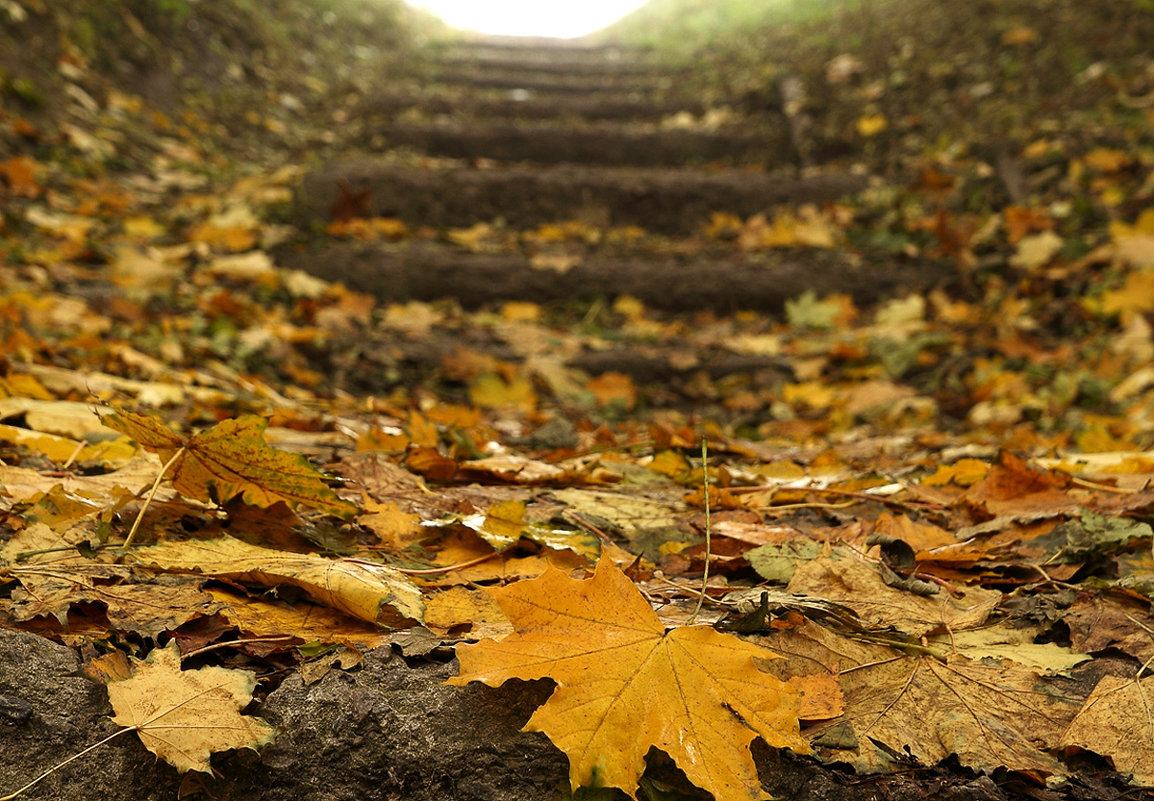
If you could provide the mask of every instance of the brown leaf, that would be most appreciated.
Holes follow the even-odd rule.
[[[1107,675],[1101,679],[1062,737],[1061,746],[1076,745],[1110,757],[1118,771],[1132,773],[1135,782],[1144,785],[1154,785],[1154,765],[1150,758],[1150,745],[1154,739],[1154,677],[1128,679]]]
[[[1008,768],[1059,773],[1062,766],[1044,750],[1055,746],[1077,709],[1077,702],[1063,697],[1034,672],[1010,661],[974,661],[950,655],[945,663],[928,656],[906,656],[890,648],[849,640],[808,621],[803,626],[776,634],[766,643],[790,663],[774,662],[766,667],[783,678],[791,668],[804,675],[823,671],[837,675],[846,700],[844,715],[806,731],[815,746],[823,746],[822,756],[832,761],[847,761],[864,771],[888,770],[902,766],[892,763],[892,754],[907,751],[924,763],[934,764],[955,753],[963,764],[978,769]]]
[[[944,592],[928,597],[914,594],[886,585],[874,566],[856,557],[818,559],[798,565],[788,586],[788,592],[808,595],[843,604],[856,612],[863,621],[879,627],[894,627],[912,636],[921,636],[936,630],[972,628],[981,625],[1002,597],[1000,592],[974,587],[965,587],[963,596],[955,598]]]

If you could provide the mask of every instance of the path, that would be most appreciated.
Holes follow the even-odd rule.
[[[921,259],[870,258],[825,247],[745,252],[704,233],[716,213],[741,217],[832,202],[864,189],[871,179],[838,166],[798,171],[795,155],[805,144],[791,141],[789,121],[784,113],[741,114],[722,104],[708,108],[681,90],[685,76],[661,67],[644,53],[610,47],[591,48],[539,40],[526,45],[485,39],[444,47],[425,79],[392,89],[366,112],[364,145],[373,156],[335,161],[307,175],[301,194],[298,221],[315,229],[330,221],[332,214],[393,218],[412,228],[472,230],[474,235],[389,243],[331,243],[280,253],[278,261],[395,301],[456,298],[466,309],[501,301],[589,301],[629,294],[655,309],[779,312],[786,300],[812,288],[820,294],[844,291],[863,304],[902,290],[924,291],[950,273],[950,266]],[[490,233],[504,237],[501,244],[476,241]]]

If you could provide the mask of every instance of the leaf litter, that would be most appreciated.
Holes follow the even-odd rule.
[[[129,653],[208,620],[252,636],[290,635],[289,658],[316,642],[366,648],[394,642],[423,619],[439,645],[495,636],[499,641],[460,645],[462,681],[548,676],[559,686],[532,721],[570,755],[574,785],[603,780],[634,793],[647,746],[665,749],[696,783],[722,799],[761,797],[746,745],[755,737],[872,772],[955,758],[970,768],[1066,775],[1079,748],[1105,757],[1140,784],[1151,784],[1150,664],[1154,583],[1150,439],[1154,405],[1148,137],[1137,129],[1135,155],[1065,131],[1026,130],[1006,158],[1034,177],[1037,193],[1012,205],[986,203],[1000,170],[962,140],[905,156],[920,177],[911,187],[827,207],[715,220],[685,242],[566,220],[525,233],[489,226],[443,236],[464,249],[539,248],[543,239],[581,247],[601,239],[684,253],[846,247],[871,237],[897,254],[934,252],[957,259],[960,285],[861,308],[846,294],[801,294],[779,314],[667,315],[625,298],[572,313],[520,303],[469,314],[453,303],[391,305],[276,266],[266,249],[284,231],[271,221],[297,176],[270,166],[199,196],[206,183],[177,162],[208,163],[193,133],[174,134],[110,95],[126,126],[153,126],[166,140],[152,180],[181,191],[170,211],[136,184],[86,178],[22,155],[5,162],[0,347],[3,351],[0,506],[6,528],[0,564],[5,621],[80,646],[98,634]],[[152,648],[115,714],[181,769],[208,770],[210,752],[263,743],[268,729],[218,714],[251,699],[251,673],[193,681],[171,646]],[[620,635],[653,660],[654,680],[631,687],[644,659],[581,680],[593,644]],[[741,635],[652,622],[651,606],[672,614],[696,601],[705,559],[712,559],[706,602]],[[658,378],[616,369],[587,372],[572,358],[623,344],[663,368]],[[440,235],[353,213],[329,234],[401,241]],[[624,749],[557,711],[587,703],[638,737]],[[695,447],[708,435],[716,551],[706,555]],[[870,68],[845,59],[825,65],[846,112],[865,103],[871,84],[835,77]],[[870,141],[921,122],[858,108],[847,127]],[[102,136],[78,129],[56,142],[66,158],[102,161]],[[111,303],[70,291],[93,278],[88,259],[106,252]],[[137,545],[119,560],[128,514],[158,478]],[[893,581],[878,533],[905,543],[916,558]],[[703,367],[733,353],[761,358],[756,370],[716,376]],[[79,423],[92,395],[117,405],[113,426]],[[571,613],[602,583],[616,587],[603,617]],[[1126,654],[1129,675],[1097,677],[1091,666],[1107,651]],[[728,727],[733,741],[688,740],[682,736],[700,726]],[[744,680],[773,690],[748,703],[725,693]],[[268,424],[297,432],[293,453],[269,444]],[[741,664],[693,674],[714,648]],[[211,697],[207,728],[181,716]],[[1032,36],[1006,30],[1005,47],[1028,48]],[[603,682],[639,693],[619,696],[594,692]],[[508,620],[471,584],[491,587]],[[269,518],[259,530],[243,512],[252,505]],[[915,580],[941,588],[931,596],[911,592]],[[699,696],[676,691],[685,670]],[[485,668],[506,648],[515,664]]]

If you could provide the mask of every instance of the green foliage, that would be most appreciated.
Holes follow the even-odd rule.
[[[736,47],[749,40],[749,34],[778,25],[813,21],[832,16],[846,5],[846,0],[696,0],[652,0],[644,6],[603,32],[606,37],[634,44],[652,47],[673,57],[683,57],[707,47]]]

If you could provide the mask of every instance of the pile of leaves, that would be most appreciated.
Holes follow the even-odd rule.
[[[544,254],[607,242],[684,252],[886,245],[891,253],[934,253],[958,263],[953,285],[860,309],[845,295],[799,296],[780,314],[664,316],[627,297],[579,309],[515,303],[467,314],[452,302],[395,304],[278,267],[269,250],[298,234],[281,222],[301,168],[226,160],[200,132],[213,124],[190,111],[175,120],[132,94],[69,92],[77,124],[47,132],[5,101],[0,123],[21,151],[0,161],[0,606],[3,624],[106,653],[91,671],[107,678],[117,720],[180,770],[208,770],[211,752],[265,743],[272,732],[243,708],[293,665],[311,674],[354,669],[367,649],[389,645],[414,655],[455,646],[463,682],[553,678],[558,688],[530,723],[569,755],[573,786],[601,783],[634,794],[649,746],[668,752],[692,782],[724,800],[763,797],[748,747],[755,738],[870,773],[953,759],[978,771],[1012,770],[1015,782],[1039,789],[1074,771],[1118,770],[1150,785],[1154,640],[1154,456],[1154,211],[1148,143],[1115,147],[1058,132],[1026,141],[1011,158],[1035,188],[1016,203],[992,203],[1007,173],[982,156],[953,146],[920,154],[910,183],[831,206],[741,218],[720,214],[696,236],[675,241],[568,220],[537,230],[411,231],[393,221],[347,218],[329,236],[438,238],[463,248],[528,248]],[[572,356],[625,348],[677,369],[673,380],[580,369]],[[709,363],[721,355],[757,356],[763,368],[714,378]],[[221,666],[181,671],[181,657],[207,648]],[[154,157],[125,172],[136,136]]]

